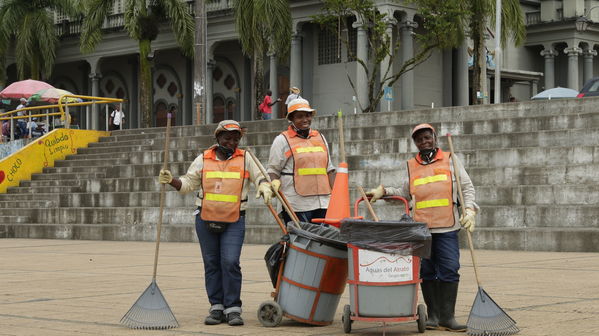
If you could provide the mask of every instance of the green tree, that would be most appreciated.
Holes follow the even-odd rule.
[[[175,37],[184,55],[189,57],[193,56],[194,20],[188,9],[187,3],[183,0],[124,0],[124,27],[130,37],[138,42],[139,48],[140,92],[140,108],[142,112],[142,127],[151,127],[152,123],[153,98],[152,75],[152,62],[148,57],[151,51],[151,43],[158,35],[160,23],[165,20],[169,21]],[[85,16],[83,23],[81,38],[81,50],[86,53],[93,52],[102,38],[102,26],[106,18],[110,15],[110,11],[113,7],[115,0],[84,0]]]
[[[480,101],[477,98],[476,93],[483,90],[486,86],[486,58],[485,35],[487,27],[487,22],[494,22],[495,18],[496,0],[460,0],[463,6],[468,9],[469,16],[467,18],[468,26],[473,44],[473,55],[474,59],[472,89],[472,103],[477,105]],[[502,46],[506,45],[509,37],[511,38],[516,46],[522,45],[526,38],[526,27],[524,21],[524,15],[521,8],[519,0],[502,0],[502,21],[501,37],[494,37],[501,39]]]
[[[54,12],[60,12],[75,18],[80,15],[80,9],[77,0],[6,0],[0,2],[0,78],[5,81],[5,62],[8,51],[13,47],[19,79],[40,79],[42,75],[50,78],[54,65],[58,38],[55,31]]]
[[[388,14],[379,12],[372,0],[325,0],[320,14],[314,16],[314,20],[324,28],[337,35],[349,52],[349,60],[355,60],[365,70],[368,80],[368,102],[359,102],[361,111],[368,112],[375,111],[384,93],[384,86],[391,86],[404,74],[429,58],[434,49],[452,48],[459,45],[464,39],[463,21],[466,11],[463,5],[454,1],[438,0],[409,0],[418,6],[424,26],[422,32],[415,37],[418,42],[417,52],[414,57],[403,62],[398,70],[391,71],[391,66],[399,48],[399,41],[393,43],[390,36],[386,32]],[[348,34],[340,33],[350,29],[347,17],[355,17],[356,21],[362,23],[368,30],[368,60],[360,59],[354,53],[350,45]],[[349,82],[357,97],[356,86],[348,70],[346,71]],[[389,67],[384,67],[380,64],[385,58],[389,59]]]
[[[261,101],[264,90],[264,67],[263,62],[266,52],[274,52],[280,61],[285,60],[289,54],[292,30],[292,23],[289,5],[289,1],[285,0],[235,0],[233,5],[236,29],[239,35],[242,51],[247,55],[251,57],[252,61],[256,102],[255,111],[257,111],[257,106]]]

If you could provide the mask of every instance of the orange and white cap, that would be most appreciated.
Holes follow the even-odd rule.
[[[239,131],[242,136],[243,134],[240,124],[237,121],[233,120],[222,120],[218,125],[214,133],[215,137],[221,132],[226,131]]]
[[[433,132],[432,133],[436,135],[436,131],[435,131],[434,127],[427,123],[421,123],[423,124],[416,125],[413,129],[411,133],[412,138],[414,137],[415,133],[423,129],[429,129]]]
[[[305,99],[301,98],[297,98],[290,101],[287,108],[287,113],[286,118],[290,120],[290,116],[293,112],[298,111],[302,111],[311,112],[313,117],[314,116],[316,115],[316,110],[311,108],[309,102]]]

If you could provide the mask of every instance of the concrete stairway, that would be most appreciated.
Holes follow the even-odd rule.
[[[410,130],[416,123],[429,122],[437,128],[441,147],[447,149],[445,133],[454,133],[454,146],[466,165],[477,191],[477,201],[481,207],[478,228],[474,236],[477,248],[558,251],[599,251],[599,113],[596,108],[599,99],[581,99],[419,110],[403,112],[348,115],[345,121],[345,145],[350,171],[351,200],[358,198],[355,186],[373,187],[380,184],[399,186],[406,179],[405,162],[416,150],[409,137]],[[0,237],[126,240],[154,240],[159,209],[159,186],[155,179],[163,159],[164,128],[118,131],[50,168],[0,195]],[[173,127],[170,145],[170,169],[176,175],[184,174],[192,160],[213,142],[213,125]],[[193,210],[194,195],[180,195],[168,187],[162,239],[168,241],[195,241]],[[250,207],[247,213],[246,243],[271,243],[281,234],[268,210],[250,193]],[[244,122],[250,131],[242,141],[242,147],[250,146],[265,164],[273,138],[287,126],[284,120],[269,121]],[[318,116],[313,125],[325,134],[332,148],[333,162],[337,164],[338,145],[336,119],[331,116]],[[398,218],[402,207],[378,201],[375,208],[381,218]]]

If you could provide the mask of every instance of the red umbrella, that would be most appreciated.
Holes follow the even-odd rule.
[[[35,93],[43,89],[53,88],[53,86],[47,83],[40,81],[28,79],[26,80],[15,82],[10,85],[0,92],[0,98],[10,98],[15,99],[24,98],[28,98]]]

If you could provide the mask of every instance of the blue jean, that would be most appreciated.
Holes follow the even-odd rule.
[[[234,312],[234,311],[241,312],[241,308],[242,302],[240,297],[241,291],[242,275],[240,265],[240,256],[245,233],[245,217],[241,216],[238,221],[230,224],[224,232],[220,233],[209,232],[199,213],[196,217],[196,231],[199,241],[204,264],[205,278],[205,286],[209,301],[212,306],[224,306],[225,313]]]
[[[445,282],[458,282],[460,277],[458,272],[460,267],[459,258],[460,258],[458,230],[450,232],[442,233],[432,233],[432,239],[431,254],[430,259],[422,259],[420,274],[422,280],[439,280]]]
[[[272,113],[263,113],[265,112],[262,113],[263,119],[264,120],[271,120],[272,118]]]

